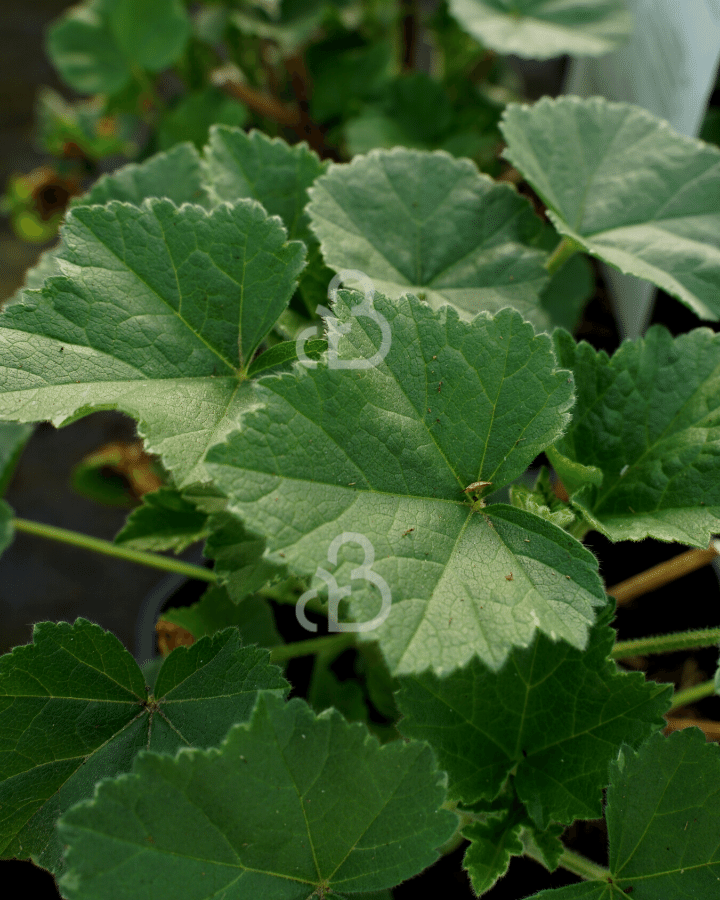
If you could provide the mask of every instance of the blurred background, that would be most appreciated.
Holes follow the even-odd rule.
[[[0,652],[31,641],[34,622],[87,618],[112,631],[135,654],[153,638],[154,615],[171,597],[173,606],[191,603],[199,597],[205,585],[165,576],[158,571],[20,533],[0,559]],[[26,272],[55,241],[52,223],[62,214],[73,187],[71,175],[58,170],[38,141],[38,102],[42,89],[49,87],[70,102],[80,96],[62,83],[44,51],[46,27],[72,5],[64,0],[4,0],[0,14],[1,101],[0,106],[0,193],[15,179],[33,172],[30,188],[42,214],[27,226],[34,240],[23,239],[9,211],[0,217],[0,305],[21,286]],[[17,516],[112,540],[144,491],[153,488],[153,462],[136,454],[128,463],[129,447],[138,447],[134,422],[121,414],[100,411],[59,431],[47,423],[37,426],[24,451],[5,496]],[[718,582],[713,566],[706,566],[678,583],[665,586],[619,614],[623,639],[665,631],[707,627],[705,597],[717,606]],[[593,261],[594,291],[575,326],[575,336],[611,353],[634,326],[643,331],[648,322],[662,323],[676,335],[702,324],[718,331],[718,324],[702,322],[676,300],[659,291],[643,322],[623,324],[609,292],[605,272]],[[508,59],[518,86],[529,99],[558,95],[568,83],[578,92],[610,94],[621,89],[603,69],[574,64],[567,56],[544,61]],[[612,545],[593,532],[585,542],[599,558],[606,583],[610,586],[649,566],[677,555],[683,548],[654,541],[628,546]],[[574,882],[574,878],[561,872],[551,875],[531,860],[513,860],[510,874],[485,895],[492,900],[511,900],[524,895],[528,884],[535,890]],[[711,676],[717,656],[713,652],[672,654],[648,665],[647,676],[688,686]],[[462,850],[444,858],[432,871],[447,897],[472,897],[461,866]],[[77,479],[77,467],[91,454],[106,454],[94,467],[107,481],[108,503],[84,495]],[[574,846],[602,861],[604,824],[581,822],[573,826]],[[38,878],[38,896],[57,897],[52,877],[28,863],[3,863],[3,874]],[[702,114],[707,139],[717,138],[720,101],[715,72],[707,98],[710,114]],[[430,49],[418,34],[415,49],[417,67],[430,67]],[[93,177],[126,161],[122,154],[108,155],[95,165]],[[720,719],[719,698],[711,698],[697,706],[704,715]],[[397,900],[412,897],[421,883],[417,878],[393,892]],[[287,676],[298,686],[310,676],[300,660]],[[181,557],[201,564],[200,544],[183,553]],[[679,596],[700,598],[698,604],[676,602]]]

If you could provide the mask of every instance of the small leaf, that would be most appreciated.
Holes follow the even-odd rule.
[[[270,648],[281,644],[282,640],[275,626],[272,609],[265,598],[257,596],[246,597],[241,603],[235,603],[229,597],[226,588],[215,585],[210,587],[197,602],[189,606],[164,610],[161,615],[162,620],[178,625],[188,630],[196,639],[208,635],[212,635],[228,626],[238,627],[244,645],[257,644],[262,647]]]
[[[114,539],[115,543],[141,550],[161,551],[171,549],[177,554],[182,553],[188,546],[208,536],[207,516],[196,509],[195,505],[183,497],[176,489],[164,485],[157,490],[144,494],[142,498],[142,505],[131,511],[123,528]]]

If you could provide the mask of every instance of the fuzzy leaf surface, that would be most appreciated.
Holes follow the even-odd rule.
[[[227,509],[266,538],[269,558],[301,578],[328,564],[330,544],[346,533],[352,542],[340,547],[335,578],[347,585],[352,567],[369,559],[353,542],[369,541],[375,554],[372,569],[394,590],[389,615],[370,636],[377,637],[392,672],[453,669],[476,654],[494,670],[502,665],[511,647],[529,645],[536,628],[583,648],[596,606],[606,603],[594,557],[568,533],[534,515],[499,503],[485,508],[469,500],[465,488],[478,480],[492,482],[495,489],[512,482],[567,424],[572,400],[572,377],[556,367],[548,335],[537,335],[518,313],[505,309],[492,318],[484,314],[467,324],[448,306],[437,312],[411,296],[392,301],[379,295],[373,309],[387,320],[392,338],[388,355],[375,367],[350,373],[322,363],[313,370],[296,364],[294,372],[257,381],[258,407],[242,418],[242,430],[208,453],[207,466],[217,486],[229,497]],[[338,360],[369,359],[381,342],[376,322],[350,313],[361,296],[356,292],[338,292],[338,325]],[[350,599],[353,620],[366,622],[378,616],[378,588],[358,579]]]
[[[178,144],[168,151],[156,154],[142,163],[130,163],[110,173],[102,175],[92,186],[88,192],[71,200],[71,207],[108,203],[112,200],[119,200],[139,206],[149,197],[164,197],[179,206],[185,203],[193,203],[208,207],[210,203],[202,176],[200,155],[192,144],[185,142]]]
[[[208,536],[207,517],[203,512],[197,510],[194,504],[185,498],[175,489],[167,486],[162,486],[157,490],[143,494],[141,505],[130,512],[123,528],[114,538],[115,543],[141,550],[161,551],[171,549],[177,554],[182,553],[188,546]]]
[[[254,596],[245,598],[242,603],[233,603],[224,587],[212,585],[196,603],[185,607],[171,608],[162,612],[161,619],[184,628],[192,634],[196,640],[206,635],[211,635],[230,626],[238,627],[244,645],[255,643],[262,647],[270,648],[282,644],[282,639],[276,629],[272,609],[264,597]]]
[[[201,463],[206,449],[230,430],[240,408],[251,401],[245,374],[254,352],[290,300],[305,259],[301,242],[287,242],[285,228],[254,200],[240,200],[208,210],[186,204],[179,208],[166,199],[147,199],[139,208],[113,200],[105,206],[77,207],[68,214],[57,264],[64,275],[48,278],[42,291],[27,291],[0,313],[0,418],[26,422],[49,420],[59,427],[98,409],[119,409],[136,418],[148,452],[158,454],[178,485],[208,479]]]
[[[509,104],[499,125],[509,145],[504,154],[521,172],[548,206],[548,216],[559,232],[577,242],[587,252],[626,273],[647,280],[679,299],[702,319],[717,320],[720,314],[720,148],[677,133],[664,121],[632,104],[610,102],[602,98],[563,97],[556,99],[544,98],[534,105]]]
[[[240,129],[216,124],[211,128],[209,141],[203,156],[204,179],[214,202],[231,201],[241,197],[253,198],[259,201],[270,215],[279,215],[288,231],[289,239],[301,239],[307,244],[315,240],[309,229],[309,216],[305,210],[308,200],[307,190],[329,165],[321,161],[317,154],[303,143],[291,146],[279,138],[272,139],[255,129],[247,133]]]
[[[668,737],[657,734],[635,751],[626,747],[611,765],[606,814],[608,830],[609,866],[613,883],[588,882],[556,890],[543,891],[533,896],[541,900],[585,900],[591,898],[622,900],[630,894],[634,900],[655,900],[659,897],[689,900],[716,897],[720,868],[720,752],[716,744],[707,742],[703,733],[695,726],[671,733]]]
[[[350,269],[361,271],[373,281],[375,289],[394,299],[409,291],[437,307],[450,302],[466,320],[482,310],[494,312],[507,305],[516,309],[541,330],[548,328],[549,318],[538,299],[549,279],[543,264],[548,256],[532,243],[541,235],[542,223],[527,200],[509,185],[495,182],[467,159],[456,159],[443,151],[427,152],[398,147],[391,150],[375,150],[346,164],[332,164],[309,191],[311,227],[320,240],[325,263],[335,270]]]

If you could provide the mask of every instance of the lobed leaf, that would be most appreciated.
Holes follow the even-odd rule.
[[[624,342],[611,358],[584,342],[577,344],[566,331],[557,330],[553,338],[560,363],[573,370],[578,394],[572,425],[548,454],[571,495],[572,502],[592,526],[612,540],[640,540],[648,536],[704,548],[719,529],[720,508],[720,336],[703,327],[673,338],[663,326],[652,326],[643,338]]]
[[[311,227],[319,239],[326,264],[337,271],[348,269],[361,271],[373,281],[375,289],[394,299],[410,291],[437,308],[449,302],[467,320],[482,310],[494,312],[509,305],[517,309],[540,330],[546,329],[550,319],[540,304],[539,295],[549,279],[543,266],[547,254],[533,245],[543,227],[528,201],[510,185],[497,183],[479,172],[471,160],[454,158],[444,151],[427,152],[397,147],[391,150],[375,150],[346,164],[332,164],[309,190]]]
[[[100,177],[85,194],[72,198],[70,207],[106,204],[114,199],[140,206],[144,200],[150,197],[163,197],[170,200],[178,207],[187,202],[209,207],[208,189],[203,180],[200,155],[192,144],[183,141],[168,151],[156,154],[140,164],[130,163]]]
[[[613,884],[597,881],[537,893],[538,900],[575,900],[581,898],[622,898],[631,893],[633,900],[655,900],[660,896],[688,900],[715,896],[720,875],[720,805],[720,757],[716,743],[708,743],[700,729],[693,727],[671,733],[667,738],[657,733],[638,749],[623,748],[610,768],[610,784],[607,794],[606,820],[608,827],[610,876]]]
[[[392,302],[379,295],[373,308],[387,321],[392,339],[388,355],[376,366],[349,373],[325,364],[257,381],[258,406],[242,418],[242,430],[208,453],[206,464],[218,488],[228,495],[227,508],[267,541],[267,558],[303,578],[327,565],[332,541],[371,542],[375,561],[372,568],[392,589],[392,608],[375,632],[392,672],[449,671],[477,654],[492,669],[500,668],[512,646],[527,646],[536,628],[583,648],[594,607],[606,602],[594,557],[566,532],[532,514],[500,504],[486,507],[469,500],[464,488],[477,481],[492,482],[495,489],[512,482],[567,427],[573,380],[556,367],[548,335],[539,335],[512,309],[464,323],[450,307],[436,312],[410,296]],[[341,291],[336,306],[339,360],[367,360],[378,350],[377,324],[352,313],[350,302],[360,294]],[[367,583],[350,598],[353,620],[366,622],[378,616],[377,592]],[[347,579],[352,566],[368,558],[354,548],[341,550],[334,578]]]
[[[308,189],[328,167],[305,143],[292,146],[280,138],[272,138],[254,129],[247,133],[239,129],[221,125],[211,127],[209,141],[204,151],[202,164],[204,181],[214,203],[245,197],[259,200],[270,215],[279,215],[285,225],[290,239],[300,239],[309,244],[315,241],[309,229],[309,216],[305,210],[308,200]]]
[[[552,641],[540,633],[528,648],[514,650],[501,670],[492,673],[477,660],[441,679],[431,673],[402,677],[397,702],[403,716],[397,728],[406,736],[430,741],[449,777],[448,795],[467,806],[483,801],[483,809],[495,798],[510,775],[514,791],[538,830],[545,830],[551,822],[569,823],[576,819],[600,818],[602,791],[606,785],[607,767],[623,743],[636,748],[656,730],[662,728],[672,692],[671,686],[646,682],[642,673],[620,672],[609,656],[616,635],[610,625],[614,604],[609,604],[596,622],[584,651]]]
[[[192,634],[196,640],[207,635],[212,635],[221,630],[230,626],[238,627],[244,644],[256,643],[262,647],[271,648],[281,644],[282,640],[276,628],[272,610],[267,600],[259,596],[246,597],[242,603],[232,602],[225,587],[214,585],[209,587],[197,602],[188,606],[163,610],[161,620],[183,627]]]
[[[350,725],[333,709],[316,716],[302,699],[283,700],[261,693],[250,722],[233,728],[218,750],[180,752],[174,757],[145,752],[137,758],[132,774],[99,784],[93,800],[76,806],[64,816],[58,830],[68,846],[68,871],[61,881],[62,893],[71,900],[102,896],[120,886],[139,900],[158,896],[159,890],[180,900],[221,895],[231,900],[305,900],[313,894],[370,892],[388,888],[417,873],[437,859],[436,848],[452,835],[458,822],[455,814],[439,808],[444,799],[444,775],[437,771],[431,747],[421,742],[392,742],[381,747],[362,724]]]
[[[594,98],[561,97],[556,99],[544,98],[533,105],[509,104],[499,125],[509,145],[504,153],[548,205],[547,215],[558,230],[591,254],[625,273],[650,281],[685,304],[703,319],[720,319],[720,208],[716,199],[720,193],[720,148],[677,133],[665,122],[637,106]]]
[[[241,647],[237,628],[228,628],[189,647],[179,647],[166,658],[157,677],[153,696],[148,697],[141,669],[115,636],[81,617],[74,624],[45,622],[34,625],[33,644],[21,646],[0,658],[0,852],[3,857],[28,857],[55,873],[62,869],[62,845],[54,829],[57,818],[79,800],[90,796],[97,781],[129,770],[135,756],[142,748],[170,754],[182,746],[208,746],[220,742],[232,724],[248,718],[258,691],[265,688],[284,696],[290,688],[277,667],[269,664],[269,652],[255,647]]]
[[[284,226],[253,200],[240,200],[208,210],[186,204],[179,208],[166,199],[148,199],[139,207],[111,200],[106,206],[77,207],[68,214],[56,263],[64,275],[48,278],[42,291],[26,292],[0,312],[0,417],[17,421],[51,420],[58,428],[96,409],[121,409],[136,418],[148,452],[159,454],[179,485],[208,479],[201,464],[206,449],[226,433],[241,407],[253,402],[245,375],[258,346],[290,300],[305,256],[301,242],[287,242]]]

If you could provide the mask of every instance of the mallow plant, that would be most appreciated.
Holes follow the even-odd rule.
[[[592,529],[614,541],[652,538],[707,549],[720,518],[720,337],[704,326],[674,338],[660,325],[608,356],[558,326],[558,314],[584,290],[588,254],[660,287],[708,321],[720,318],[720,149],[682,136],[640,108],[603,100],[568,97],[506,107],[501,124],[508,158],[547,206],[544,220],[516,190],[443,151],[381,148],[343,163],[323,163],[308,147],[216,125],[202,153],[188,143],[103,178],[70,208],[60,239],[0,314],[0,402],[3,487],[34,422],[65,426],[97,409],[128,413],[167,474],[165,486],[145,497],[111,545],[86,539],[93,547],[147,564],[191,572],[211,583],[197,604],[162,616],[190,634],[190,642],[142,668],[113,635],[87,620],[36,624],[32,641],[0,658],[0,845],[4,857],[29,858],[52,873],[66,898],[223,898],[278,900],[391,896],[392,889],[461,844],[471,888],[482,896],[521,854],[577,874],[577,884],[536,894],[547,898],[714,898],[720,891],[720,754],[696,727],[664,735],[666,713],[690,699],[615,662],[638,652],[638,642],[616,643],[614,607],[583,538]],[[609,829],[606,867],[565,847],[560,836],[571,823],[604,816]],[[643,653],[718,644],[718,627],[642,641]],[[316,653],[317,667],[307,697],[289,697],[285,661]],[[284,644],[273,624],[269,602],[291,605],[308,638]],[[68,540],[68,534],[20,519],[0,503],[2,546],[20,529]],[[350,646],[360,662],[357,683],[334,683],[328,661]],[[212,568],[193,567],[157,551],[180,551],[201,539]],[[524,473],[543,452],[550,464],[530,483]],[[692,691],[694,699],[720,690],[718,677]],[[567,502],[552,489],[561,480]]]

